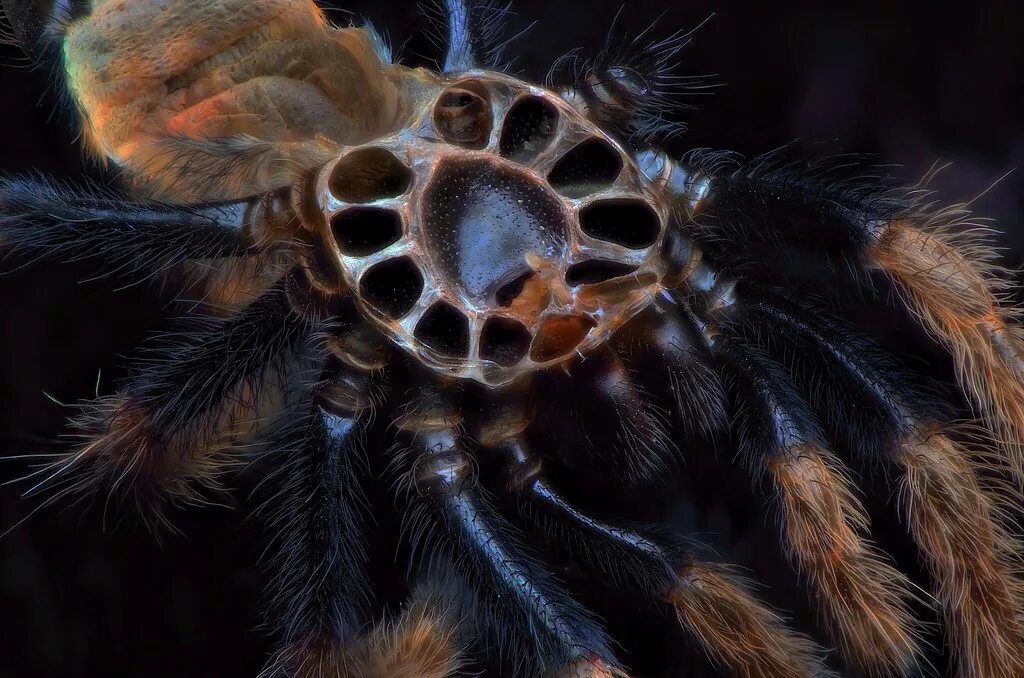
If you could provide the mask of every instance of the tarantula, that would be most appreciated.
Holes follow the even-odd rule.
[[[640,624],[668,625],[723,673],[740,676],[913,675],[931,668],[927,647],[941,632],[956,675],[990,678],[1024,676],[1024,610],[1015,527],[1024,476],[1024,363],[1007,282],[964,207],[937,208],[923,188],[901,188],[846,161],[798,162],[777,154],[755,160],[700,149],[675,158],[654,144],[669,128],[677,88],[671,67],[688,33],[645,45],[642,38],[567,63],[568,82],[533,85],[499,70],[501,5],[463,0],[446,1],[447,54],[439,71],[402,66],[373,26],[334,28],[310,0],[94,0],[88,14],[63,24],[61,59],[89,149],[118,167],[128,192],[66,187],[38,177],[0,180],[0,246],[28,260],[92,261],[101,274],[160,280],[201,297],[189,307],[201,315],[155,341],[117,393],[78,405],[76,445],[37,472],[49,502],[86,497],[127,504],[152,526],[166,525],[169,506],[203,503],[223,491],[235,472],[258,473],[270,546],[267,617],[280,639],[266,676],[446,676],[482,669],[517,675],[608,676],[648,671],[628,650]],[[816,639],[796,631],[730,567],[652,506],[657,494],[687,492],[695,501],[733,490],[766,507],[792,570],[821,620]],[[886,496],[914,545],[923,572],[906,571],[880,547],[860,491]],[[384,549],[405,566],[401,606],[376,594],[372,552]],[[907,352],[951,357],[954,373],[926,369]],[[941,630],[927,623],[933,603]]]

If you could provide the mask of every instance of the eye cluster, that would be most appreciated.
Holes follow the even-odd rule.
[[[610,138],[552,93],[487,72],[445,86],[422,114],[420,122],[394,136],[349,151],[322,170],[316,191],[320,209],[326,214],[326,243],[363,307],[390,337],[435,369],[490,384],[503,384],[525,372],[557,362],[600,343],[642,308],[664,274],[660,256],[667,216],[632,159]]]

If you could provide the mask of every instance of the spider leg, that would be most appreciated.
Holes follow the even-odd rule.
[[[1024,672],[1024,624],[1022,620],[1024,589],[1018,575],[1021,559],[1019,543],[1003,528],[1004,515],[997,501],[984,488],[971,452],[959,444],[938,424],[922,424],[902,442],[898,461],[903,471],[900,487],[901,503],[909,529],[921,551],[933,581],[934,594],[941,604],[949,631],[952,654],[962,676],[1016,676]]]
[[[911,583],[881,555],[868,538],[869,524],[865,510],[855,492],[847,469],[825,444],[808,408],[796,393],[782,369],[767,356],[741,343],[724,341],[715,348],[733,386],[740,452],[753,478],[765,477],[774,489],[782,538],[793,566],[807,574],[819,608],[846,659],[869,673],[910,675],[917,669],[919,650],[919,629],[910,611]]]
[[[737,314],[748,313],[775,337],[784,336],[803,350],[790,355],[817,356],[817,373],[832,371],[841,377],[818,382],[816,393],[826,402],[846,403],[850,388],[875,402],[866,411],[882,429],[893,434],[890,446],[887,432],[874,441],[853,430],[838,437],[870,443],[852,452],[869,457],[885,449],[901,473],[901,505],[910,531],[933,580],[933,589],[947,622],[950,641],[962,676],[1012,676],[1024,669],[1024,628],[1021,623],[1024,600],[1018,575],[1019,546],[1004,528],[1003,490],[987,483],[983,458],[959,444],[934,418],[906,384],[893,384],[902,377],[863,340],[858,340],[782,301],[738,305]],[[914,629],[900,600],[907,600],[905,579],[875,557],[870,546],[855,548],[845,533],[864,530],[863,511],[849,490],[843,468],[828,451],[807,414],[805,402],[794,393],[787,374],[774,360],[734,339],[717,339],[738,389],[745,390],[744,403],[761,402],[761,410],[743,407],[748,464],[757,450],[794,448],[788,456],[767,456],[766,471],[780,491],[780,505],[787,520],[802,523],[786,527],[788,544],[806,569],[821,561],[839,569],[863,567],[864,584],[882,589],[863,602],[887,603],[891,616],[883,616],[874,610],[864,619],[890,633],[876,636],[874,645],[865,645],[857,633],[849,641],[854,660],[868,667],[900,658],[898,654],[876,654],[888,648],[913,647]],[[855,620],[849,600],[850,580],[817,578],[816,585],[844,582],[848,588],[830,592],[824,603],[841,594],[842,607],[835,607],[839,632]],[[822,524],[820,515],[842,509],[848,530],[836,530],[836,516]],[[828,416],[834,424],[849,420],[849,414]],[[836,560],[819,558],[822,553],[843,556]],[[915,408],[924,418],[915,420]]]
[[[338,378],[322,387],[315,403],[304,402],[300,412],[289,411],[264,444],[272,466],[261,486],[276,488],[258,513],[274,536],[270,546],[271,596],[268,617],[278,625],[280,648],[266,671],[265,675],[316,676],[345,664],[345,649],[359,633],[369,600],[365,527],[367,515],[363,440],[372,405],[360,384]]]
[[[411,487],[416,495],[406,524],[415,550],[420,552],[430,540],[432,550],[440,545],[473,583],[478,597],[487,614],[482,615],[503,663],[513,667],[517,675],[538,673],[573,677],[585,669],[596,675],[610,677],[619,671],[603,630],[581,606],[561,588],[521,542],[521,534],[496,511],[474,476],[474,463],[461,444],[451,412],[432,416],[417,415],[398,426],[416,434],[410,448],[414,461]]]
[[[270,244],[271,226],[281,218],[270,205],[271,196],[218,204],[175,205],[152,202],[134,202],[94,189],[73,189],[40,179],[8,179],[0,181],[0,249],[26,256],[31,262],[46,260],[65,263],[86,260],[99,262],[98,275],[128,275],[136,277],[149,277],[193,260],[242,257]]]
[[[608,577],[615,586],[636,590],[654,599],[667,601],[675,611],[680,623],[701,649],[721,667],[739,676],[814,676],[829,675],[821,663],[818,650],[810,640],[788,628],[778,616],[758,601],[726,566],[699,560],[689,553],[689,548],[654,526],[627,526],[605,521],[584,511],[562,496],[542,472],[541,461],[519,440],[509,440],[500,447],[513,470],[511,488],[523,499],[525,512],[535,517],[542,516],[541,524],[552,538],[566,544],[583,563]]]
[[[466,620],[459,615],[462,609],[460,592],[451,590],[458,585],[448,577],[431,573],[418,583],[412,592],[403,612],[396,620],[381,622],[346,648],[347,664],[340,669],[335,665],[330,668],[346,678],[453,678],[461,673]],[[303,678],[318,678],[325,674],[321,671],[298,674]]]
[[[289,301],[288,283],[285,279],[233,318],[213,321],[208,327],[193,331],[165,336],[162,346],[151,350],[119,394],[84,403],[73,423],[85,441],[53,465],[50,478],[39,486],[55,491],[57,497],[72,493],[87,496],[104,487],[112,494],[133,499],[145,519],[154,518],[163,522],[162,502],[202,502],[198,487],[219,488],[218,478],[235,463],[230,452],[251,429],[254,415],[264,403],[266,383],[276,377],[272,367],[284,365],[284,356],[312,331],[312,324],[293,309]]]
[[[665,185],[682,200],[693,220],[692,236],[720,265],[749,274],[765,273],[776,278],[781,269],[806,266],[807,258],[792,255],[812,251],[831,266],[880,271],[893,281],[910,311],[955,356],[961,388],[978,409],[1006,452],[1011,469],[1024,476],[1024,366],[1020,331],[1012,322],[1012,312],[1001,299],[1011,283],[1001,278],[994,249],[983,241],[983,232],[964,205],[935,209],[922,189],[908,190],[896,188],[880,177],[844,177],[842,167],[781,165],[771,157],[745,165],[724,154],[704,152],[689,155],[684,165],[674,165],[665,176],[679,175],[683,180]]]
[[[448,36],[446,53],[441,72],[448,74],[465,72],[478,68],[497,68],[501,59],[501,52],[507,41],[501,38],[504,20],[510,11],[509,5],[488,0],[443,0],[443,10]],[[440,14],[440,2],[437,10],[429,4],[424,5],[424,9],[432,14]],[[442,17],[434,16],[439,24]]]

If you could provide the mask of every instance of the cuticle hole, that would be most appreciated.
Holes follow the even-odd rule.
[[[444,356],[463,359],[468,356],[469,348],[469,320],[463,313],[447,302],[436,302],[426,311],[414,330],[414,337],[427,347]]]
[[[529,330],[521,323],[513,319],[500,317],[492,317],[485,322],[481,335],[480,357],[504,367],[512,367],[518,364],[526,355],[530,345],[531,337]]]
[[[580,224],[584,233],[597,239],[618,244],[631,249],[643,249],[650,246],[656,242],[661,230],[660,219],[653,209],[644,202],[639,200],[620,199],[599,201],[585,207],[580,213]]]
[[[378,200],[397,197],[404,194],[410,187],[412,180],[412,171],[394,155],[385,149],[377,147],[354,150],[339,160],[332,173],[330,180],[330,191],[340,200],[351,203],[366,203]]]
[[[574,315],[551,316],[545,319],[533,340],[530,352],[532,360],[539,363],[547,362],[568,355],[579,346],[596,323],[590,317]]]
[[[608,280],[629,275],[635,272],[638,267],[613,261],[595,259],[578,263],[570,267],[566,273],[566,281],[569,286],[573,287],[604,282]]]
[[[403,234],[402,220],[400,214],[393,210],[371,207],[357,207],[348,209],[330,218],[332,232],[341,252],[347,256],[364,257],[378,252],[400,240]]]
[[[571,198],[580,198],[608,187],[616,180],[623,167],[623,161],[617,150],[606,141],[596,138],[591,138],[579,144],[569,151],[557,162],[548,175],[548,180],[552,187],[560,193]]]
[[[489,92],[483,84],[477,81],[470,80],[457,83],[449,87],[440,95],[434,107],[433,118],[434,125],[438,132],[446,141],[470,148],[479,149],[487,145],[493,124]]]
[[[500,155],[524,165],[533,160],[550,145],[558,126],[559,114],[555,107],[540,97],[528,96],[515,103],[506,116],[500,141]]]
[[[399,257],[376,264],[363,275],[360,284],[360,293],[363,299],[380,312],[393,319],[398,319],[404,316],[415,306],[423,291],[424,279],[416,264],[407,257]]]

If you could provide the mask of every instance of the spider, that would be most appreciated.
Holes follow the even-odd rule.
[[[677,158],[661,148],[682,85],[670,71],[689,34],[627,40],[588,59],[571,53],[542,87],[501,70],[503,6],[484,0],[449,0],[436,11],[446,31],[446,54],[438,71],[402,66],[372,25],[335,28],[309,0],[95,0],[87,14],[61,25],[61,58],[88,149],[118,167],[127,191],[73,187],[35,176],[0,180],[0,247],[27,261],[90,262],[100,274],[161,281],[195,297],[194,316],[152,344],[116,393],[77,405],[74,445],[34,473],[34,488],[51,492],[44,503],[93,498],[125,506],[154,528],[169,525],[168,508],[211,501],[241,472],[260,474],[258,517],[269,536],[267,618],[278,640],[266,676],[452,676],[469,671],[573,677],[642,675],[646,668],[623,661],[640,630],[665,626],[723,674],[749,677],[823,676],[837,672],[906,677],[931,670],[927,645],[941,635],[956,675],[989,678],[1024,676],[1024,613],[1015,525],[1024,477],[1024,367],[1009,283],[965,206],[939,207],[924,187],[903,188],[847,159],[800,161],[779,153],[749,161],[729,153],[697,149]],[[814,639],[800,632],[736,571],[654,505],[659,494],[688,493],[697,506],[740,486],[769,511],[769,537],[777,540],[820,623]],[[889,499],[924,574],[908,572],[879,545],[863,496],[878,491]],[[402,602],[379,595],[374,556],[382,544],[403,565]],[[930,371],[906,353],[950,358],[953,374]]]

